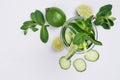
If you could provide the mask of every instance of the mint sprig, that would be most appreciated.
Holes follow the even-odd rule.
[[[112,10],[111,12],[112,8],[112,5],[110,4],[103,6],[98,10],[100,11],[96,14],[96,18],[94,22],[94,23],[97,27],[98,25],[103,27],[105,29],[110,29],[113,25],[114,27],[114,20],[117,18],[113,17],[112,16]]]
[[[36,11],[31,13],[30,18],[31,16],[31,20],[27,21],[25,21],[21,27],[21,28],[24,32],[24,36],[25,35],[28,33],[28,29],[30,29],[34,32],[38,31],[39,29],[38,30],[37,25],[41,27],[40,30],[40,38],[43,43],[47,43],[47,42],[49,38],[49,34],[47,28],[47,26],[45,24],[45,20],[44,16],[41,11],[37,10]]]

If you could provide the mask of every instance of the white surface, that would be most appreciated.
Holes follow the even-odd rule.
[[[120,7],[119,0],[0,0],[0,80],[120,80],[120,75],[119,77],[120,71],[120,42],[120,25],[120,10],[119,12]],[[103,43],[103,47],[96,46],[94,49],[98,50],[100,54],[100,58],[97,62],[93,63],[87,61],[87,69],[86,71],[82,73],[76,72],[74,68],[72,66],[69,70],[65,71],[60,68],[58,62],[59,58],[67,53],[67,49],[61,52],[54,52],[51,47],[52,41],[59,33],[60,29],[56,29],[50,28],[49,29],[50,36],[49,41],[47,44],[43,44],[39,39],[39,32],[34,33],[30,31],[29,32],[27,36],[24,36],[22,31],[20,29],[21,24],[22,25],[23,21],[29,20],[29,14],[37,9],[41,10],[43,12],[46,7],[54,6],[59,7],[66,13],[67,17],[68,18],[73,17],[75,12],[75,8],[79,5],[84,3],[92,6],[95,14],[101,6],[109,3],[113,5],[113,15],[118,18],[115,22],[115,26],[110,30],[105,30],[101,28],[98,28],[99,36],[99,41],[100,39]],[[72,59],[72,61],[77,57],[83,57],[80,55],[75,55]]]

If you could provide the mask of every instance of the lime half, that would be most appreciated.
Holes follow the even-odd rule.
[[[61,37],[56,37],[53,42],[52,46],[55,51],[59,51],[63,50],[64,47],[62,42],[60,38]]]
[[[91,16],[92,14],[93,16],[93,11],[92,7],[88,5],[82,4],[83,5],[78,6],[76,10],[77,10],[78,15],[79,15],[86,18]]]

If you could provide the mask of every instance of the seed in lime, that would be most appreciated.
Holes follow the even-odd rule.
[[[49,7],[51,8],[47,8],[46,11],[46,16],[47,22],[51,25],[55,27],[59,27],[63,25],[66,20],[66,18],[65,14],[60,8],[54,7]]]
[[[53,42],[52,46],[55,51],[59,51],[63,50],[64,47],[62,42],[60,38],[61,37],[56,37]]]
[[[83,5],[78,6],[76,10],[77,10],[78,15],[79,15],[86,18],[91,16],[92,14],[93,16],[93,10],[91,6],[85,4],[81,4]]]

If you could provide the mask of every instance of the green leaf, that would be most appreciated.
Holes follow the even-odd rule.
[[[106,14],[111,14],[112,6],[111,4],[107,4],[109,5],[102,6],[97,14],[98,17],[99,15],[102,16],[106,16]]]
[[[108,20],[110,24],[110,26],[114,26],[114,22],[110,19],[108,19]]]
[[[45,20],[43,15],[41,11],[37,10],[33,13],[31,13],[31,19],[35,22],[42,26],[45,24]]]
[[[33,21],[25,21],[21,27],[22,30],[26,30],[32,26],[35,25]]]
[[[24,30],[24,35],[27,35],[28,31],[29,30]]]
[[[23,25],[22,25],[20,29],[25,30],[26,30],[30,27]]]
[[[104,22],[104,17],[97,17],[95,21],[94,22],[95,25],[102,25]]]
[[[110,10],[107,14],[106,12],[106,17],[108,17],[112,15],[112,12]]]
[[[38,28],[34,27],[31,27],[32,31],[34,32],[38,31]]]
[[[93,16],[91,16],[85,20],[85,23],[86,27],[93,29],[92,28],[92,22]]]
[[[113,21],[117,19],[114,17],[109,17],[109,19]]]
[[[106,29],[110,29],[110,25],[106,22],[105,21],[102,25],[103,28]]]
[[[73,40],[73,44],[79,45],[83,43],[85,41],[87,34],[83,33],[77,33],[74,38]]]
[[[96,45],[102,45],[102,43],[101,42],[91,38],[92,37],[88,37],[88,39],[94,43]]]
[[[31,19],[35,22],[37,22],[35,13],[33,11],[31,14]]]
[[[79,28],[81,28],[83,30],[85,30],[86,26],[85,25],[84,19],[75,19],[75,22],[73,22],[79,26]]]
[[[68,24],[69,26],[73,27],[76,31],[77,32],[83,32],[83,31],[76,23],[72,22]]]
[[[42,26],[40,32],[40,38],[44,44],[45,43],[48,41],[49,36],[48,31],[46,27],[47,26]]]

